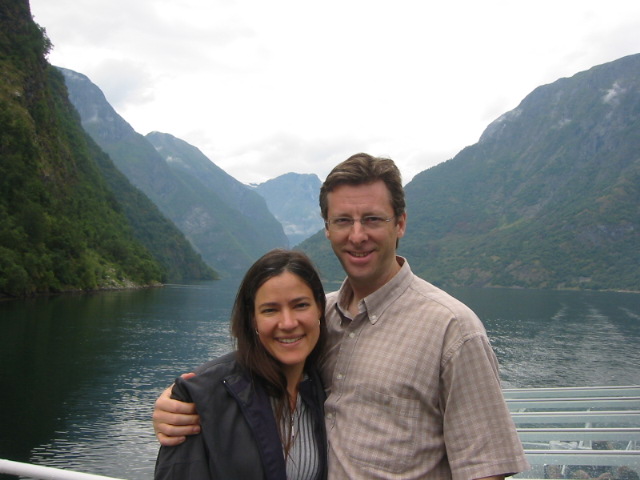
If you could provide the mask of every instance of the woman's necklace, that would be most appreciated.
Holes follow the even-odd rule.
[[[295,402],[293,402],[293,406],[290,411],[290,441],[291,445],[294,442],[296,434],[296,421],[299,417],[299,411],[300,409],[298,404],[299,402],[299,396],[297,396]]]

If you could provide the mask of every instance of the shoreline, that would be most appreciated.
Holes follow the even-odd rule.
[[[0,302],[15,300],[27,300],[39,298],[66,295],[75,295],[98,294],[103,292],[127,290],[137,290],[155,288],[162,288],[167,284],[161,283],[155,283],[153,284],[143,285],[133,284],[121,285],[103,286],[93,289],[73,289],[50,292],[38,292],[27,295],[19,296],[12,296],[0,293]]]

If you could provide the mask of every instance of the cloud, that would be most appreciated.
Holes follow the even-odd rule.
[[[260,139],[248,141],[239,147],[226,150],[217,147],[215,142],[208,143],[207,136],[193,131],[190,136],[193,143],[202,145],[201,150],[217,165],[236,178],[246,183],[262,183],[278,175],[290,172],[303,173],[314,173],[323,181],[332,166],[354,154],[362,151],[363,142],[353,138],[331,136],[326,138],[298,136],[283,132],[267,135]]]
[[[603,97],[603,102],[607,104],[617,105],[619,102],[619,95],[625,92],[625,89],[620,86],[617,81],[612,86],[606,93]]]
[[[154,101],[155,95],[152,87],[154,83],[151,74],[145,65],[129,59],[107,59],[93,67],[88,75],[93,83],[99,86],[112,106],[117,110],[121,110],[131,106],[138,106]]]
[[[54,45],[50,62],[86,74],[98,85],[121,115],[141,134],[154,130],[168,132],[195,145],[220,166],[242,182],[259,182],[290,171],[326,175],[334,164],[359,151],[395,158],[408,182],[418,171],[450,158],[466,146],[476,142],[487,125],[513,107],[538,86],[640,50],[636,32],[640,29],[640,2],[611,0],[604,9],[600,0],[546,0],[513,2],[508,0],[433,2],[385,2],[377,0],[330,0],[317,4],[292,0],[135,0],[30,0],[36,21],[45,27]]]

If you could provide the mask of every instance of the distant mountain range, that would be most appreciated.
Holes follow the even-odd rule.
[[[60,69],[64,75],[71,101],[79,112],[83,127],[134,185],[141,189],[171,221],[175,223],[196,248],[208,265],[223,273],[232,274],[243,273],[256,258],[271,248],[288,247],[288,240],[281,225],[269,210],[263,197],[227,174],[210,161],[196,148],[170,135],[154,132],[145,137],[138,133],[111,107],[98,87],[84,75],[65,69]]]
[[[276,178],[255,186],[257,192],[265,198],[268,207],[283,226],[291,246],[297,245],[323,228],[323,221],[321,217],[318,203],[321,181],[315,174],[307,174],[287,173]]]
[[[214,270],[224,275],[239,275],[261,254],[272,248],[297,245],[311,255],[326,280],[341,280],[344,275],[324,235],[317,202],[320,181],[316,176],[290,173],[251,188],[230,177],[195,147],[171,135],[155,131],[143,137],[113,110],[98,87],[82,74],[49,66],[44,57],[51,45],[42,28],[33,23],[27,0],[0,3],[0,185],[0,296],[155,284],[161,282],[215,278]],[[506,287],[640,290],[640,55],[632,55],[535,89],[519,106],[489,125],[478,142],[447,161],[417,175],[406,187],[409,220],[407,234],[401,241],[399,253],[408,257],[414,271],[435,284]]]
[[[101,90],[84,75],[67,69],[59,68],[65,77],[70,99],[80,114],[84,128],[111,157],[120,170],[137,186],[146,193],[192,242],[208,264],[222,272],[242,272],[262,253],[271,248],[294,246],[318,231],[323,226],[317,202],[321,181],[316,175],[289,173],[252,187],[242,184],[218,167],[196,147],[169,134],[154,132],[141,136],[110,106]]]
[[[400,253],[407,256],[415,273],[437,284],[453,285],[549,288],[640,290],[640,55],[632,55],[535,89],[518,106],[489,125],[478,143],[463,150],[452,159],[420,173],[406,187],[408,226],[406,235],[400,242]],[[301,248],[311,252],[327,278],[339,280],[345,275],[329,249],[323,234],[319,234],[302,243]]]

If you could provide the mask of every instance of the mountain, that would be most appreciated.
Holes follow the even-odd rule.
[[[65,77],[70,99],[80,114],[83,127],[102,149],[108,153],[120,171],[155,203],[163,214],[173,221],[192,243],[208,265],[223,273],[243,273],[254,260],[271,248],[287,246],[288,242],[282,227],[269,211],[263,198],[216,167],[196,148],[166,134],[153,133],[146,138],[138,133],[111,107],[98,87],[82,74],[65,69],[60,69]]]
[[[513,110],[504,114],[486,128],[478,143],[464,149],[452,159],[420,173],[406,187],[408,222],[407,233],[400,243],[399,253],[407,256],[415,273],[437,284],[447,285],[634,290],[640,290],[640,55],[632,55],[535,89]],[[318,251],[324,252],[317,264],[334,279],[344,275],[336,269],[337,261],[326,262],[326,249],[319,244],[327,241],[318,235],[299,246],[313,255]]]
[[[169,134],[157,132],[151,132],[145,137],[154,147],[177,177],[181,178],[186,185],[200,184],[207,190],[215,193],[228,206],[232,206],[229,217],[224,220],[229,223],[228,228],[236,228],[235,235],[242,240],[245,234],[244,229],[250,228],[271,236],[274,246],[287,246],[287,241],[283,236],[282,227],[273,216],[262,197],[218,167],[197,148],[184,141]],[[263,246],[257,245],[257,252],[261,255]],[[220,214],[224,213],[221,208]]]
[[[632,55],[538,88],[513,109],[489,125],[476,145],[465,149],[451,160],[419,174],[406,188],[410,215],[409,232],[402,245],[417,273],[444,283],[486,286],[513,286],[549,288],[620,289],[638,290],[640,283],[640,55]]]
[[[94,156],[109,187],[114,194],[121,209],[133,229],[133,234],[150,252],[166,271],[166,282],[179,282],[197,280],[210,280],[218,278],[217,273],[203,261],[202,256],[198,254],[182,232],[168,218],[164,216],[152,201],[141,191],[132,185],[129,181],[116,167],[106,153],[87,135]]]
[[[318,200],[321,183],[320,179],[314,174],[307,174],[287,173],[256,186],[256,191],[264,197],[270,210],[283,226],[291,246],[298,244],[323,228],[323,221],[319,212]]]
[[[154,215],[155,207],[118,172],[108,158],[82,129],[77,113],[69,101],[62,76],[46,62],[45,57],[51,45],[43,29],[33,22],[27,0],[0,3],[0,115],[0,296],[21,296],[42,293],[156,284],[175,274],[185,273],[158,259],[158,250],[151,244],[144,245],[148,225],[153,224],[153,232],[168,232],[170,226]],[[165,243],[178,256],[196,255],[192,250],[185,251],[176,236]],[[133,219],[127,203],[131,199],[141,207]],[[201,262],[201,273],[211,277],[214,273]],[[163,245],[159,238],[154,245]]]

